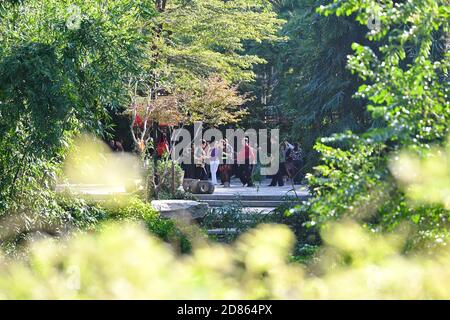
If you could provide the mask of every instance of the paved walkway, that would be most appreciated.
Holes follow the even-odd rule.
[[[306,187],[301,185],[293,185],[288,183],[281,187],[269,187],[270,180],[265,180],[260,183],[256,183],[254,187],[243,187],[238,179],[231,180],[231,187],[227,188],[220,185],[216,186],[213,194],[195,195],[200,201],[208,203],[212,207],[219,207],[231,204],[237,201],[244,207],[246,211],[253,212],[258,212],[260,211],[269,212],[280,205],[288,199],[291,199],[300,201],[305,200],[309,197],[309,193]],[[119,196],[127,195],[125,188],[120,186],[88,185],[71,185],[69,186],[59,185],[56,191],[61,191],[68,187],[73,192],[98,200],[106,199],[112,195]]]
[[[308,191],[306,187],[301,185],[293,185],[288,183],[281,187],[278,186],[274,187],[269,187],[270,181],[269,179],[265,180],[260,183],[256,183],[254,187],[243,187],[239,180],[235,180],[233,179],[229,188],[226,188],[220,185],[217,185],[213,194],[211,195],[200,195],[203,197],[222,197],[233,196],[237,197],[239,196],[246,197],[250,196],[261,197],[271,197],[269,196],[280,198],[287,196],[294,197],[304,197],[309,195]]]
[[[291,199],[301,201],[306,200],[309,196],[309,192],[305,186],[299,185],[286,184],[281,187],[269,187],[270,180],[266,180],[252,187],[243,187],[239,180],[232,180],[231,187],[227,188],[217,185],[213,194],[197,195],[196,196],[200,201],[207,202],[212,207],[219,207],[228,205],[238,201],[244,207],[246,211],[253,212],[269,212],[279,206],[288,199]]]
[[[80,194],[97,195],[107,195],[127,193],[124,186],[113,186],[94,184],[86,184],[80,185],[72,184],[70,185],[58,185],[55,191],[60,192],[66,189],[68,189],[72,191]]]

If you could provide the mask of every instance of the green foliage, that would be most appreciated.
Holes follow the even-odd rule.
[[[237,89],[237,86],[231,86],[228,82],[223,80],[216,76],[213,76],[201,81],[197,92],[192,96],[187,99],[187,106],[188,118],[183,122],[192,124],[197,121],[201,121],[208,125],[217,126],[239,122],[246,113],[242,108],[242,106],[247,99],[244,95],[240,95]]]
[[[280,33],[285,39],[275,44],[251,47],[250,52],[255,52],[270,62],[257,68],[258,77],[256,87],[244,88],[256,91],[258,98],[247,104],[250,114],[248,121],[251,126],[266,126],[267,124],[279,127],[282,134],[288,136],[291,142],[299,142],[306,155],[304,172],[308,172],[318,161],[318,156],[313,147],[318,138],[347,130],[363,132],[372,122],[364,107],[363,101],[353,100],[352,96],[359,86],[358,78],[346,68],[347,56],[352,53],[351,43],[364,41],[364,28],[350,18],[336,17],[332,16],[326,17],[316,13],[316,8],[330,2],[330,0],[285,0],[276,2],[279,16],[287,20]]]
[[[266,216],[266,223],[277,223],[287,225],[295,235],[297,242],[294,251],[294,255],[302,257],[305,259],[311,256],[308,252],[308,248],[318,246],[322,244],[322,241],[317,228],[313,225],[309,225],[310,219],[310,214],[292,209],[301,202],[290,198],[285,198],[282,205],[276,208],[275,211]]]
[[[185,192],[184,190],[177,189],[174,195],[171,190],[170,192],[167,191],[163,191],[159,193],[159,199],[162,200],[168,200],[172,199],[181,200],[188,200],[197,201],[198,199],[195,195],[189,192]]]
[[[293,251],[294,256],[293,259],[304,262],[312,257],[312,249],[321,244],[320,237],[316,229],[305,226],[309,219],[308,214],[290,209],[298,202],[286,199],[283,205],[279,207],[274,211],[269,213],[253,212],[246,212],[239,200],[228,205],[217,208],[212,208],[205,217],[201,223],[202,228],[208,230],[220,229],[221,231],[217,236],[213,235],[211,237],[221,242],[230,243],[236,240],[239,236],[263,223],[278,224],[286,225],[295,235],[296,241],[296,245]]]
[[[161,218],[159,214],[150,204],[136,198],[123,201],[114,201],[106,204],[105,209],[108,216],[108,220],[128,222],[131,221],[143,221],[148,231],[165,241],[172,244],[174,248],[178,248],[181,252],[186,253],[191,250],[191,244],[188,238],[180,227],[176,223],[174,220],[166,219]]]
[[[325,242],[323,249],[317,252],[315,248],[304,248],[309,254],[319,256],[318,263],[306,266],[290,262],[289,255],[293,247],[294,237],[287,227],[280,225],[263,225],[242,235],[233,246],[205,243],[194,248],[192,255],[178,255],[166,245],[136,225],[122,223],[103,226],[101,232],[93,234],[78,234],[61,242],[48,240],[34,243],[26,256],[20,259],[0,259],[0,298],[5,299],[448,299],[450,295],[448,284],[450,277],[448,266],[450,259],[448,248],[435,252],[439,258],[422,255],[406,257],[398,253],[402,243],[402,236],[381,236],[370,233],[351,223],[331,225],[322,236]]]
[[[65,229],[70,228],[74,231],[97,231],[101,228],[101,224],[107,222],[132,222],[143,223],[148,231],[159,238],[173,245],[173,247],[181,252],[186,253],[190,251],[191,247],[190,241],[182,225],[179,225],[173,220],[161,218],[158,212],[148,203],[142,201],[137,198],[113,199],[101,203],[82,199],[69,195],[63,195],[57,197],[59,225],[64,226]]]
[[[126,98],[123,82],[130,74],[140,72],[142,63],[147,57],[144,49],[150,35],[143,26],[154,14],[153,5],[147,0],[134,1],[118,0],[105,2],[96,0],[84,1],[44,1],[30,0],[16,4],[2,3],[2,18],[0,22],[0,103],[0,171],[2,175],[0,182],[0,213],[19,213],[29,216],[26,220],[30,223],[42,217],[52,201],[51,188],[55,181],[55,172],[72,135],[82,129],[95,131],[101,135],[105,128],[102,121],[108,117],[107,110],[121,105]]]
[[[21,253],[21,248],[34,241],[33,236],[38,235],[49,235],[60,241],[69,234],[79,232],[99,232],[102,228],[102,224],[109,222],[134,223],[140,223],[144,225],[149,233],[172,245],[174,250],[184,253],[191,252],[191,240],[194,236],[189,228],[172,220],[162,218],[156,210],[148,203],[134,197],[114,198],[101,202],[82,198],[73,194],[63,193],[51,198],[51,205],[46,206],[45,219],[41,217],[36,224],[29,226],[24,225],[26,219],[19,215],[12,220],[4,222],[8,226],[0,225],[1,237],[1,248],[11,255],[16,256]],[[200,233],[196,235],[197,237],[201,237]]]
[[[88,231],[95,230],[101,222],[105,221],[109,218],[109,214],[106,210],[95,203],[69,194],[61,194],[57,196],[56,200],[58,207],[59,214],[57,215],[60,220],[60,223],[69,227],[76,229]]]
[[[201,223],[202,228],[206,230],[221,229],[221,234],[212,237],[221,242],[230,243],[234,241],[243,233],[257,226],[265,221],[265,215],[258,213],[254,213],[244,212],[242,205],[239,200],[237,200],[228,205],[223,206],[216,208],[211,208],[209,212],[206,214]]]
[[[450,135],[445,148],[433,148],[429,150],[423,150],[423,155],[411,152],[404,152],[390,160],[390,168],[393,174],[405,190],[408,198],[416,204],[424,203],[435,204],[442,204],[446,209],[450,209]]]
[[[146,72],[134,76],[129,85],[130,94],[135,101],[146,100],[144,108],[134,103],[128,112],[134,122],[138,112],[144,121],[151,119],[163,122],[191,124],[195,121],[202,121],[213,126],[224,125],[238,122],[246,113],[240,106],[248,99],[248,95],[238,93],[237,86],[245,82],[253,82],[255,75],[253,67],[266,61],[257,55],[244,50],[247,43],[262,43],[262,41],[274,41],[280,38],[275,34],[284,21],[278,18],[272,8],[271,0],[235,0],[231,1],[213,0],[194,0],[190,1],[180,0],[154,0],[159,13],[151,22],[155,27],[155,34],[152,39],[150,57]],[[143,140],[147,140],[148,134],[145,130],[139,130]],[[139,139],[133,138],[135,145],[139,145]]]
[[[152,161],[149,165],[146,172],[148,185],[147,188],[147,193],[150,198],[157,197],[159,198],[159,193],[167,194],[171,194],[173,190],[173,179],[175,186],[176,193],[178,189],[182,184],[184,176],[184,172],[179,164],[174,163],[174,176],[172,170],[172,161],[167,159],[162,159],[157,161],[156,168],[156,176],[154,170],[154,164]]]
[[[420,155],[433,144],[442,145],[448,132],[450,120],[449,80],[450,52],[444,48],[448,46],[449,32],[449,4],[445,1],[410,1],[403,3],[352,0],[337,2],[321,9],[325,14],[348,15],[354,14],[358,22],[365,23],[375,10],[381,21],[380,28],[368,32],[368,39],[383,44],[378,51],[356,43],[352,46],[355,52],[349,59],[348,67],[365,82],[358,90],[357,97],[370,100],[368,108],[373,118],[379,121],[381,127],[369,129],[366,133],[358,135],[347,133],[324,139],[316,147],[323,157],[323,162],[309,179],[315,197],[304,209],[312,211],[312,222],[322,225],[327,221],[349,216],[354,217],[366,224],[374,231],[393,229],[410,220],[415,226],[411,241],[416,245],[424,240],[436,241],[447,236],[449,210],[440,205],[411,206],[389,170],[389,156],[405,149]]]
[[[283,21],[277,18],[271,7],[270,1],[264,0],[236,0],[232,1],[208,0],[185,1],[181,0],[169,0],[165,11],[160,14],[157,19],[162,28],[162,34],[155,44],[162,53],[159,62],[168,84],[173,84],[177,87],[190,89],[197,84],[199,79],[204,79],[213,74],[233,83],[251,80],[253,77],[252,66],[265,61],[255,55],[247,54],[244,50],[244,41],[254,41],[258,42],[276,39],[275,33]]]

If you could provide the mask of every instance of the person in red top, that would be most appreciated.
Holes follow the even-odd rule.
[[[244,138],[242,141],[242,146],[240,150],[237,155],[237,160],[239,171],[239,175],[242,183],[244,187],[246,184],[249,188],[253,186],[252,175],[253,168],[256,163],[256,155],[255,151],[249,144],[248,138]]]
[[[160,159],[164,157],[165,155],[169,153],[169,146],[166,137],[163,135],[157,145],[157,153],[158,159]]]

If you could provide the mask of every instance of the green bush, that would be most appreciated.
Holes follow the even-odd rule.
[[[155,163],[151,162],[147,170],[148,194],[151,198],[158,197],[158,199],[161,193],[166,195],[172,193],[172,161],[168,160],[158,160],[156,167],[156,177],[154,177],[154,164]],[[175,186],[176,192],[182,184],[184,176],[184,172],[180,165],[176,164],[174,165],[175,175]],[[160,189],[157,195],[156,192],[157,187]]]
[[[172,244],[182,252],[185,253],[189,252],[191,248],[190,242],[184,233],[181,225],[179,225],[173,220],[161,218],[159,214],[150,204],[136,198],[132,198],[122,203],[114,202],[105,204],[106,211],[110,220],[127,221],[143,221],[147,229],[150,233],[154,234],[163,240]]]
[[[321,244],[321,239],[317,229],[313,226],[309,225],[309,214],[296,210],[291,210],[291,208],[299,203],[286,198],[282,206],[278,207],[273,212],[264,214],[257,212],[252,213],[244,212],[241,202],[238,199],[229,205],[217,208],[212,208],[205,217],[201,223],[202,227],[207,230],[216,229],[223,229],[223,233],[211,237],[221,242],[230,243],[236,240],[242,234],[264,223],[281,224],[287,225],[295,235],[296,239],[296,244],[293,252],[294,256],[294,260],[300,260],[303,262],[312,257],[310,248],[315,248]]]
[[[194,247],[192,255],[182,256],[176,254],[157,238],[150,236],[140,225],[124,223],[107,224],[96,234],[79,234],[63,241],[41,241],[33,243],[27,255],[20,259],[0,259],[0,299],[450,299],[448,266],[450,262],[450,253],[448,248],[439,251],[437,259],[419,254],[409,257],[400,254],[401,236],[378,235],[368,232],[355,224],[331,224],[323,235],[324,247],[319,253],[320,264],[304,266],[293,262],[289,257],[294,241],[293,233],[284,225],[263,225],[242,235],[233,246],[217,244],[206,244]]]
[[[183,226],[179,225],[173,220],[162,218],[156,210],[149,204],[137,198],[112,199],[102,203],[79,198],[69,194],[56,195],[53,216],[53,234],[57,236],[63,233],[62,230],[98,231],[100,224],[108,221],[133,222],[142,222],[150,233],[173,245],[173,247],[181,252],[186,253],[190,251],[191,245],[186,233],[190,230],[184,230]],[[20,234],[8,245],[12,248],[11,243],[16,244],[23,240]]]
[[[61,222],[66,223],[77,229],[84,230],[95,230],[100,222],[102,222],[108,219],[108,213],[106,210],[95,203],[82,198],[78,198],[71,195],[64,194],[56,196],[56,201],[58,205],[58,210],[60,210],[59,216]]]
[[[160,192],[159,197],[160,200],[168,200],[172,199],[181,200],[190,200],[197,201],[198,199],[195,195],[189,192],[185,192],[184,190],[177,189],[174,195],[171,190],[170,192],[164,191]]]
[[[444,45],[450,30],[448,1],[434,0],[407,1],[403,2],[389,1],[382,4],[376,0],[359,1],[345,0],[335,0],[317,10],[325,15],[350,16],[364,26],[376,15],[379,19],[379,27],[368,31],[366,38],[352,44],[353,54],[348,56],[347,67],[364,82],[354,95],[365,103],[367,111],[375,122],[365,133],[346,132],[322,139],[314,146],[321,155],[320,165],[306,177],[313,197],[300,211],[310,213],[311,223],[324,228],[329,222],[341,219],[356,220],[372,232],[392,231],[407,226],[411,228],[411,243],[417,244],[433,242],[437,244],[449,239],[448,208],[432,202],[433,198],[427,195],[428,201],[412,206],[408,194],[393,174],[389,165],[392,158],[396,158],[403,149],[420,157],[425,157],[425,151],[436,145],[442,147],[449,132],[450,110],[448,71],[450,64],[450,54]],[[410,168],[404,167],[405,174],[410,180],[418,174]],[[440,191],[433,194],[435,198],[444,189],[434,182]],[[416,188],[419,194],[424,195],[423,189]]]
[[[123,106],[129,98],[125,84],[126,79],[142,73],[148,61],[148,44],[151,39],[151,25],[147,22],[157,14],[153,2],[145,0],[132,1],[126,0],[99,1],[95,0],[26,0],[28,1],[0,2],[0,110],[0,215],[15,214],[24,216],[28,228],[36,228],[36,216],[41,220],[51,216],[47,215],[54,203],[50,190],[55,181],[55,177],[72,137],[81,130],[94,132],[102,136],[109,127],[109,112]],[[79,8],[80,14],[70,13],[73,8]]]

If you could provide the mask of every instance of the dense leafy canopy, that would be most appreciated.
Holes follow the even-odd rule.
[[[23,213],[31,225],[33,213],[49,215],[52,210],[52,190],[59,166],[73,135],[83,130],[94,131],[102,137],[110,130],[110,116],[121,112],[138,99],[151,102],[150,108],[157,104],[159,111],[168,109],[164,102],[175,105],[176,111],[186,122],[201,118],[214,125],[237,121],[244,113],[240,108],[246,97],[238,92],[236,84],[253,79],[252,65],[265,62],[257,56],[245,53],[243,43],[249,41],[269,41],[276,38],[275,33],[282,22],[271,9],[270,1],[263,0],[209,1],[204,0],[186,1],[130,0],[46,1],[29,0],[1,2],[0,40],[2,44],[0,50],[0,170],[2,174],[0,185],[0,212]],[[161,95],[167,99],[158,100]]]
[[[319,227],[327,250],[321,260],[343,268],[337,276],[323,272],[327,290],[332,293],[347,276],[354,281],[357,294],[368,277],[357,267],[385,263],[385,275],[397,271],[403,288],[396,281],[388,281],[383,292],[400,287],[407,297],[449,297],[435,277],[421,278],[415,284],[428,290],[418,292],[410,291],[402,269],[419,267],[427,275],[443,269],[442,261],[424,264],[398,256],[398,251],[448,244],[450,222],[448,193],[450,148],[448,144],[450,117],[450,5],[448,0],[175,0],[13,0],[0,2],[0,215],[7,223],[0,225],[0,236],[17,227],[32,230],[39,223],[63,222],[49,229],[60,231],[63,227],[97,231],[102,220],[139,221],[165,241],[178,243],[182,252],[189,252],[191,244],[172,221],[161,219],[148,203],[137,200],[120,207],[106,208],[77,199],[56,197],[53,190],[64,159],[75,135],[86,130],[104,138],[112,127],[111,115],[132,114],[131,128],[135,131],[138,110],[147,125],[147,119],[188,123],[200,119],[212,126],[234,123],[246,116],[241,124],[254,127],[277,126],[293,142],[300,141],[308,157],[305,171],[316,167],[306,178],[313,198],[288,212],[282,221],[297,219],[291,226],[301,242],[310,236],[305,227]],[[43,296],[64,278],[60,267],[75,258],[88,261],[83,270],[88,277],[98,270],[105,273],[105,282],[83,287],[76,297],[98,297],[89,290],[96,286],[103,297],[118,297],[111,288],[119,274],[128,279],[132,297],[146,295],[165,296],[146,284],[162,277],[178,293],[182,294],[173,278],[180,269],[191,292],[199,293],[198,287],[208,288],[210,296],[225,297],[233,293],[241,297],[276,298],[290,296],[305,297],[304,283],[317,290],[318,284],[285,261],[294,236],[283,227],[264,227],[245,236],[234,249],[218,246],[196,249],[188,262],[175,256],[135,226],[123,229],[108,228],[96,238],[85,235],[67,243],[74,253],[54,244],[34,247],[27,266],[17,261],[5,267],[8,272],[0,281],[8,297],[34,297],[30,287],[49,289]],[[399,231],[408,238],[406,242],[385,241],[372,234]],[[336,227],[332,222],[349,218],[368,229],[372,236],[354,226]],[[143,259],[129,270],[126,255],[133,251]],[[117,248],[118,267],[101,256]],[[14,287],[24,273],[29,275],[25,289]],[[168,176],[168,162],[160,162],[159,176]],[[156,251],[161,258],[149,274],[148,267]],[[211,266],[210,254],[225,263]],[[163,191],[167,193],[172,187],[164,180]],[[129,252],[129,242],[139,244]],[[318,297],[329,297],[318,288]],[[63,291],[64,296],[73,297],[73,292]],[[173,167],[181,180],[181,169]],[[104,251],[92,251],[97,245]],[[204,277],[192,284],[199,274]],[[241,282],[247,285],[236,291]]]
[[[247,97],[236,90],[236,86],[254,79],[254,66],[265,62],[263,58],[245,51],[244,44],[248,42],[259,43],[278,39],[275,33],[284,21],[276,17],[269,0],[236,0],[232,1],[210,0],[194,0],[188,1],[174,0],[164,1],[155,1],[158,14],[151,21],[155,33],[150,44],[150,57],[145,72],[133,75],[128,85],[131,101],[146,101],[142,103],[133,103],[127,112],[135,124],[138,113],[145,123],[164,118],[159,110],[169,110],[173,118],[162,122],[190,124],[200,119],[206,123],[216,126],[227,123],[234,123],[241,119],[244,112],[241,107]],[[140,131],[132,133],[134,143],[138,149],[142,141],[148,141],[151,128],[150,124]]]
[[[210,0],[194,0],[190,1],[176,0],[169,0],[163,13],[156,19],[161,25],[161,35],[156,44],[157,48],[161,50],[160,63],[162,68],[161,73],[166,76],[168,81],[182,88],[190,88],[196,81],[214,74],[225,80],[237,83],[251,80],[254,76],[252,66],[265,61],[256,55],[250,54],[244,50],[244,41],[255,41],[259,43],[266,40],[273,40],[277,38],[273,32],[283,23],[271,9],[270,2],[265,0],[236,0],[232,1]]]
[[[399,150],[406,149],[424,156],[431,145],[444,143],[449,132],[450,115],[449,84],[448,68],[450,64],[449,41],[449,4],[445,1],[410,1],[403,3],[367,1],[341,1],[319,9],[325,14],[348,15],[355,14],[358,21],[365,23],[370,16],[376,13],[380,20],[380,27],[369,32],[367,38],[380,44],[377,51],[357,43],[353,44],[354,54],[349,57],[349,68],[363,80],[356,96],[369,100],[368,109],[374,119],[378,119],[381,124],[379,128],[373,128],[360,135],[348,133],[324,140],[315,147],[322,153],[324,162],[317,170],[317,175],[309,177],[314,188],[315,197],[310,206],[315,223],[350,215],[376,228],[391,229],[397,226],[403,221],[411,221],[418,227],[415,239],[434,239],[438,235],[446,235],[450,213],[442,205],[413,207],[409,206],[402,191],[397,186],[388,167],[388,159],[395,156]]]
[[[250,87],[258,95],[259,99],[247,104],[251,117],[249,125],[265,126],[267,122],[280,126],[284,135],[295,141],[300,141],[307,156],[304,171],[308,171],[318,162],[318,156],[312,149],[318,138],[347,130],[358,132],[364,131],[372,122],[362,102],[351,98],[359,85],[358,78],[347,69],[347,57],[352,51],[351,46],[352,42],[367,42],[364,38],[365,28],[349,18],[326,17],[316,12],[317,7],[330,1],[304,0],[275,1],[278,14],[288,22],[283,27],[280,34],[284,41],[251,47],[251,52],[255,52],[268,60],[268,64],[257,66],[258,76],[256,86]]]
[[[48,198],[46,193],[55,177],[55,165],[59,162],[70,135],[82,129],[94,130],[102,135],[104,128],[103,121],[107,115],[107,110],[122,105],[127,97],[123,82],[129,73],[139,72],[143,60],[147,59],[145,48],[149,41],[150,32],[144,32],[143,26],[156,12],[149,1],[132,1],[118,0],[105,2],[101,1],[37,1],[29,0],[18,5],[3,3],[0,24],[0,105],[0,171],[2,175],[0,183],[0,210],[30,214],[34,205]],[[44,203],[47,208],[51,205]]]

